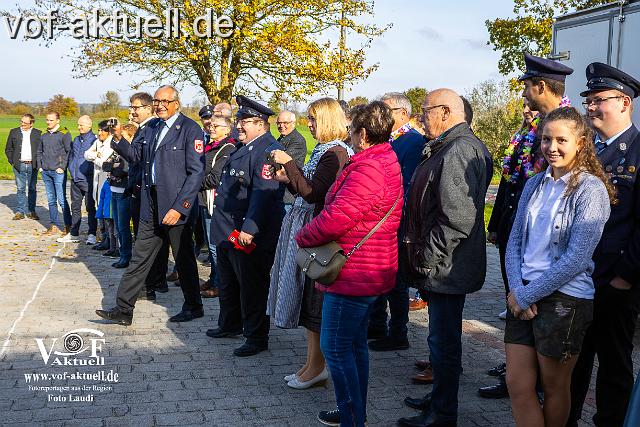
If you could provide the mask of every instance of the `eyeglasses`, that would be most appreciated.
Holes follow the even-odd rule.
[[[142,104],[144,105],[136,106],[131,105],[130,104],[129,109],[134,111],[134,112],[141,108],[147,107],[150,105],[146,104]],[[154,102],[155,104],[155,99]]]
[[[245,126],[250,123],[254,123],[258,120],[252,119],[241,119],[240,121],[239,119],[237,123],[241,125],[241,126]]]
[[[277,125],[281,125],[293,123],[292,121],[277,121],[276,123]]]
[[[601,97],[597,97],[590,100],[588,99],[587,99],[581,103],[585,107],[583,108],[588,108],[591,104],[595,104],[593,105],[598,106],[602,103],[610,99],[623,98],[623,96],[619,95],[617,96]]]
[[[433,109],[441,107],[443,107],[447,109],[449,109],[449,106],[444,104],[439,104],[441,105],[437,105],[428,107],[424,107],[423,109],[423,113],[427,113]]]
[[[161,105],[165,107],[168,107],[168,105],[174,102],[178,102],[175,100],[168,100],[164,99],[162,100],[154,99],[153,102],[153,106],[157,106]]]

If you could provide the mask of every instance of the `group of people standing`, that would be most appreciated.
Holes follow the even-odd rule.
[[[640,95],[640,81],[606,64],[594,63],[587,67],[586,119],[563,97],[565,77],[574,71],[557,62],[525,54],[523,129],[510,142],[501,165],[503,174],[487,236],[484,225],[485,196],[493,174],[493,161],[485,145],[472,133],[470,104],[450,88],[430,91],[421,107],[424,138],[410,125],[411,104],[403,93],[387,93],[378,101],[348,109],[332,98],[317,99],[307,109],[308,127],[316,143],[305,164],[304,140],[295,130],[295,117],[285,111],[278,115],[279,140],[270,135],[271,109],[241,95],[234,125],[229,104],[204,107],[200,112],[203,128],[180,112],[180,96],[174,86],[161,86],[153,96],[141,92],[131,97],[131,115],[138,126],[132,133],[116,122],[101,123],[97,139],[107,147],[84,151],[84,158],[94,163],[94,181],[100,157],[128,166],[126,189],[131,184],[139,204],[137,236],[112,308],[96,310],[97,315],[119,325],[131,325],[137,298],[158,289],[157,267],[166,266],[170,246],[185,303],[170,322],[187,322],[204,316],[202,297],[219,297],[220,310],[216,327],[205,332],[216,340],[243,334],[244,343],[232,352],[237,357],[253,356],[268,349],[271,320],[279,328],[307,328],[307,356],[301,367],[283,379],[290,388],[305,389],[332,378],[337,408],[320,412],[317,419],[325,425],[362,426],[366,425],[369,351],[406,350],[410,286],[418,289],[429,305],[429,359],[419,363],[434,388],[423,397],[405,399],[405,405],[423,412],[397,421],[402,426],[456,426],[459,381],[462,370],[462,316],[466,295],[482,288],[486,272],[486,240],[498,245],[505,288],[507,366],[495,368],[503,374],[517,426],[574,426],[580,417],[596,353],[599,359],[594,422],[600,426],[622,426],[633,383],[632,343],[640,302],[640,180],[636,179],[640,158],[640,135],[630,119],[634,98]],[[346,262],[331,285],[309,279],[295,258],[300,248],[312,249],[334,242],[344,251]],[[212,266],[210,278],[200,287],[193,236],[202,230]],[[111,168],[112,205],[120,208],[119,183]],[[99,197],[74,181],[71,194]],[[82,131],[78,145],[95,146]],[[77,201],[69,224],[79,225]],[[69,235],[77,239],[77,228],[70,228]]]

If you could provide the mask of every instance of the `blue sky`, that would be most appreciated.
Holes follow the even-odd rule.
[[[402,91],[415,86],[428,88],[449,87],[462,93],[484,80],[501,78],[497,69],[498,54],[485,44],[489,37],[484,23],[487,19],[512,16],[513,0],[494,0],[490,2],[463,0],[448,2],[429,0],[376,0],[374,21],[380,25],[392,22],[394,26],[375,41],[367,53],[368,63],[379,62],[379,68],[367,80],[349,88],[345,95],[346,100],[360,95],[372,98],[389,91]],[[100,95],[109,90],[119,91],[123,100],[133,92],[129,87],[131,74],[119,75],[114,69],[92,79],[73,79],[72,64],[66,54],[75,41],[69,40],[58,41],[46,47],[42,40],[25,42],[10,39],[3,20],[0,31],[0,47],[4,63],[0,70],[0,96],[11,101],[45,101],[55,94],[62,93],[82,103],[99,103]],[[182,99],[188,103],[202,94],[198,88],[186,86],[182,90]],[[144,88],[151,91],[154,87]]]

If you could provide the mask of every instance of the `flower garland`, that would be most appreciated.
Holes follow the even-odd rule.
[[[523,175],[525,180],[535,175],[545,168],[545,160],[543,156],[535,159],[535,153],[532,152],[540,117],[536,116],[526,130],[522,129],[514,135],[504,153],[505,155],[502,161],[502,175],[507,182],[514,183]],[[518,145],[521,145],[522,149],[518,157],[516,165],[512,168],[512,157]],[[568,96],[563,96],[561,101],[559,107],[567,107],[571,105]]]

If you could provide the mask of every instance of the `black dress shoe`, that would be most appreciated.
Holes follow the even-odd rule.
[[[487,371],[487,374],[491,376],[498,377],[505,374],[506,372],[506,363],[502,363],[492,368]]]
[[[407,338],[401,339],[394,338],[390,336],[385,337],[371,341],[368,344],[370,350],[375,351],[384,351],[405,350],[409,348],[410,346]]]
[[[139,293],[138,298],[140,300],[156,301],[156,294],[154,290],[152,289],[144,289]]]
[[[197,318],[200,318],[204,316],[204,313],[202,309],[196,310],[184,310],[177,314],[173,316],[168,320],[171,322],[185,322],[193,320]]]
[[[206,331],[206,335],[213,338],[218,338],[233,337],[239,335],[243,333],[242,329],[233,331],[226,331],[219,328],[215,328],[217,329],[209,329]]]
[[[119,268],[127,268],[129,265],[129,261],[118,261],[114,263],[113,262],[112,267]]]
[[[414,409],[421,410],[425,411],[429,409],[431,404],[431,399],[432,393],[427,393],[424,397],[420,398],[416,398],[406,397],[403,402],[408,406]]]
[[[478,389],[478,393],[481,397],[486,398],[490,398],[497,399],[509,397],[508,389],[503,375],[502,377],[501,375],[499,383],[495,384],[496,385],[490,386],[482,387]]]
[[[102,256],[114,259],[116,259],[120,258],[120,254],[118,250],[117,249],[115,250],[110,250],[102,254]]]
[[[109,248],[109,244],[108,240],[103,240],[103,241],[93,246],[91,249],[101,251],[110,249]]]
[[[430,411],[425,411],[420,415],[412,417],[400,418],[398,421],[398,425],[402,426],[411,427],[456,427],[458,421],[450,421],[438,420],[434,413]]]
[[[268,349],[268,344],[245,343],[240,347],[234,350],[233,353],[235,356],[242,357],[252,356],[257,354]]]
[[[95,310],[96,314],[102,318],[108,320],[112,323],[114,323],[127,326],[132,324],[133,313],[125,313],[121,311],[118,307],[115,307],[107,310]]]

